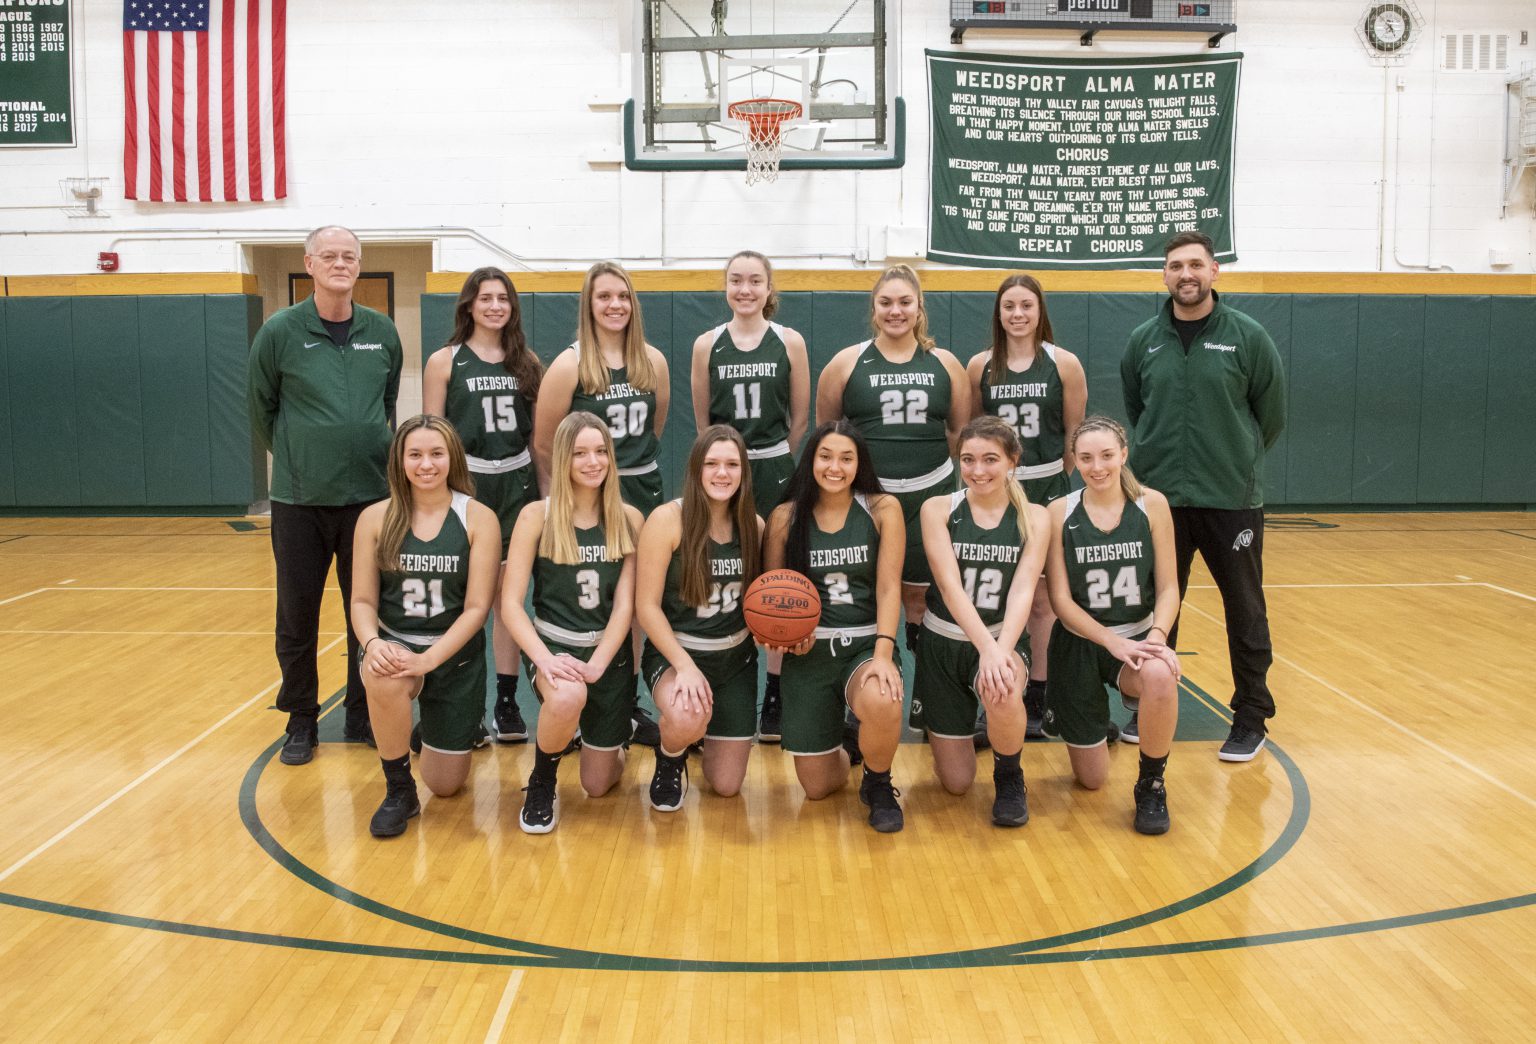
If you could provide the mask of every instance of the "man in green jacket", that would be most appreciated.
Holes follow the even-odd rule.
[[[1194,553],[1200,552],[1223,599],[1234,693],[1232,729],[1218,756],[1225,761],[1248,762],[1262,750],[1275,705],[1266,680],[1272,652],[1262,578],[1264,453],[1282,433],[1286,409],[1285,377],[1274,341],[1256,320],[1221,303],[1213,286],[1218,274],[1212,240],[1201,232],[1178,233],[1166,246],[1163,276],[1171,298],[1156,315],[1133,331],[1121,363],[1124,398],[1133,433],[1130,464],[1139,479],[1168,498],[1175,527],[1177,570],[1181,599],[1186,591]],[[1132,743],[1137,739],[1134,716],[1130,731],[1121,737]],[[1177,624],[1167,643],[1175,644]]]
[[[351,296],[360,271],[361,245],[354,232],[338,226],[326,226],[306,237],[304,264],[314,283],[313,296],[272,316],[257,333],[249,362],[249,405],[252,428],[273,456],[271,536],[277,579],[276,652],[282,676],[276,707],[290,716],[280,760],[287,765],[311,761],[317,742],[318,691],[317,654],[319,617],[326,578],[335,559],[347,629],[346,740],[372,742],[365,691],[359,675],[357,643],[350,624],[353,534],[357,517],[366,505],[387,496],[385,467],[402,365],[402,349],[396,328],[388,316],[354,303]]]

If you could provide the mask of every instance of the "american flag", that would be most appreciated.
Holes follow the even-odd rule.
[[[258,201],[287,196],[285,142],[285,48],[287,0],[124,0],[123,36],[125,101],[124,178],[126,198],[153,201]]]

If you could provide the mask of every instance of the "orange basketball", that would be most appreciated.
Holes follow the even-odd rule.
[[[744,617],[749,629],[759,641],[772,645],[793,646],[812,634],[820,619],[821,605],[817,590],[809,579],[796,571],[781,569],[763,573],[749,585],[742,602]]]

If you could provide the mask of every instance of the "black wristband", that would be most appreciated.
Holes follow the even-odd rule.
[[[882,634],[876,634],[876,641],[884,639],[892,642],[893,646],[897,644],[896,640],[893,636]]]

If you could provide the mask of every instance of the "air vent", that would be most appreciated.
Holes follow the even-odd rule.
[[[1450,72],[1506,72],[1508,68],[1509,35],[1505,33],[1469,31],[1449,34],[1442,37],[1442,70]]]

